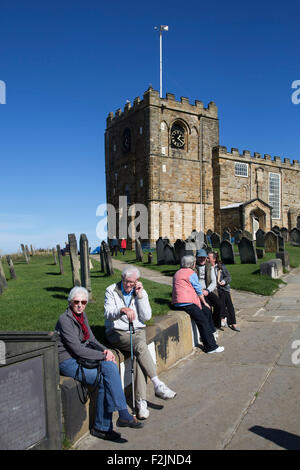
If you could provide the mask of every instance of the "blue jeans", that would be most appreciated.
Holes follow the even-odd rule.
[[[96,415],[94,427],[103,431],[108,431],[112,430],[112,412],[127,409],[127,405],[123,390],[117,365],[110,361],[102,361],[101,366],[101,372],[99,382],[99,386]],[[60,373],[65,376],[75,378],[78,367],[76,359],[71,358],[60,363]],[[94,384],[97,374],[97,369],[84,369],[87,384]],[[82,380],[81,374],[79,374],[79,380]]]

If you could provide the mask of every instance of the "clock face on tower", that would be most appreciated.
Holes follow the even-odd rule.
[[[126,152],[130,151],[131,147],[131,136],[130,129],[128,128],[126,128],[123,133],[122,138],[122,142],[123,150]]]
[[[185,144],[185,132],[183,127],[177,124],[175,124],[172,126],[171,133],[171,146],[172,148],[183,149]]]

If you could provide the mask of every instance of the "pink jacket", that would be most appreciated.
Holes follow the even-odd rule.
[[[201,305],[199,297],[191,283],[189,279],[194,272],[191,268],[180,268],[175,274],[173,278],[173,282],[172,301],[173,304],[180,303],[192,303],[198,305],[201,309]]]

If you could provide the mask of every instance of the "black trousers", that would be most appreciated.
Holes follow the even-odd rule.
[[[181,307],[173,307],[177,310],[182,310],[186,311],[195,322],[197,326],[204,347],[204,351],[207,352],[211,351],[217,348],[218,346],[213,335],[215,328],[212,319],[212,315],[210,309],[203,305],[201,310],[196,304],[191,304]]]
[[[220,298],[214,292],[210,292],[205,298],[209,304],[212,308],[212,315],[213,321],[216,327],[220,329],[221,323],[221,314],[223,309],[222,308],[222,304]]]
[[[223,315],[227,317],[227,324],[230,325],[236,324],[236,320],[235,311],[232,301],[230,293],[230,291],[227,291],[219,289],[218,288],[219,298],[221,302],[222,310],[222,317]]]

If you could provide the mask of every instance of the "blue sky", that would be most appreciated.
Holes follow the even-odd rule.
[[[217,104],[220,121],[220,144],[232,148],[298,160],[300,156],[299,124],[300,120],[300,105],[292,102],[292,82],[300,79],[299,17],[300,7],[299,2],[244,1],[185,2],[172,0],[146,2],[117,0],[109,3],[95,0],[25,1],[1,0],[0,23],[0,80],[6,84],[6,104],[0,104],[0,152],[1,168],[0,191],[0,253],[17,252],[21,243],[45,248],[66,243],[68,233],[86,233],[92,248],[99,244],[95,229],[100,219],[96,215],[97,206],[106,202],[104,152],[104,133],[108,113],[124,107],[125,103],[144,93],[150,84],[159,91],[159,36],[153,27],[162,24],[170,25],[163,38],[163,96],[167,92],[174,93],[178,101],[182,96],[203,101],[205,106],[212,100]]]

